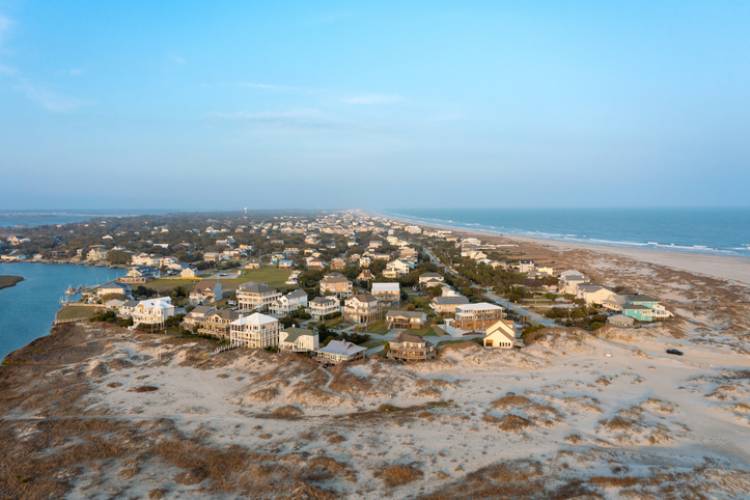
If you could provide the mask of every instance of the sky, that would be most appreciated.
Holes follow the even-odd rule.
[[[42,1],[0,0],[0,209],[113,208],[235,209],[242,208],[338,208],[731,206],[750,205],[750,1],[525,2],[340,2]]]

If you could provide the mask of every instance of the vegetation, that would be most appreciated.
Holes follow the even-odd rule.
[[[23,277],[19,276],[7,275],[0,275],[0,289],[11,287],[17,284],[18,282],[23,281]]]

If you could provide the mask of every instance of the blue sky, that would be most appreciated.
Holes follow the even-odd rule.
[[[490,207],[676,205],[747,205],[750,171],[750,3],[737,1],[583,2],[373,2],[369,5],[329,2],[65,2],[0,0],[0,208],[304,208]]]

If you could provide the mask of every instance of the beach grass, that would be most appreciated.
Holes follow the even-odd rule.
[[[56,321],[68,321],[87,320],[91,318],[102,310],[101,308],[77,304],[68,304],[61,307],[56,316]]]

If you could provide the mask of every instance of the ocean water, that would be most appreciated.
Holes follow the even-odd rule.
[[[504,234],[622,246],[634,246],[690,252],[750,256],[750,208],[662,208],[634,209],[404,209],[387,211],[386,215],[464,229],[485,230]]]
[[[109,268],[62,264],[20,263],[0,263],[0,275],[12,275],[23,276],[25,280],[12,287],[0,290],[0,361],[9,353],[27,344],[36,338],[48,334],[58,308],[60,300],[69,286],[94,285],[114,279],[124,274],[124,270]]]

